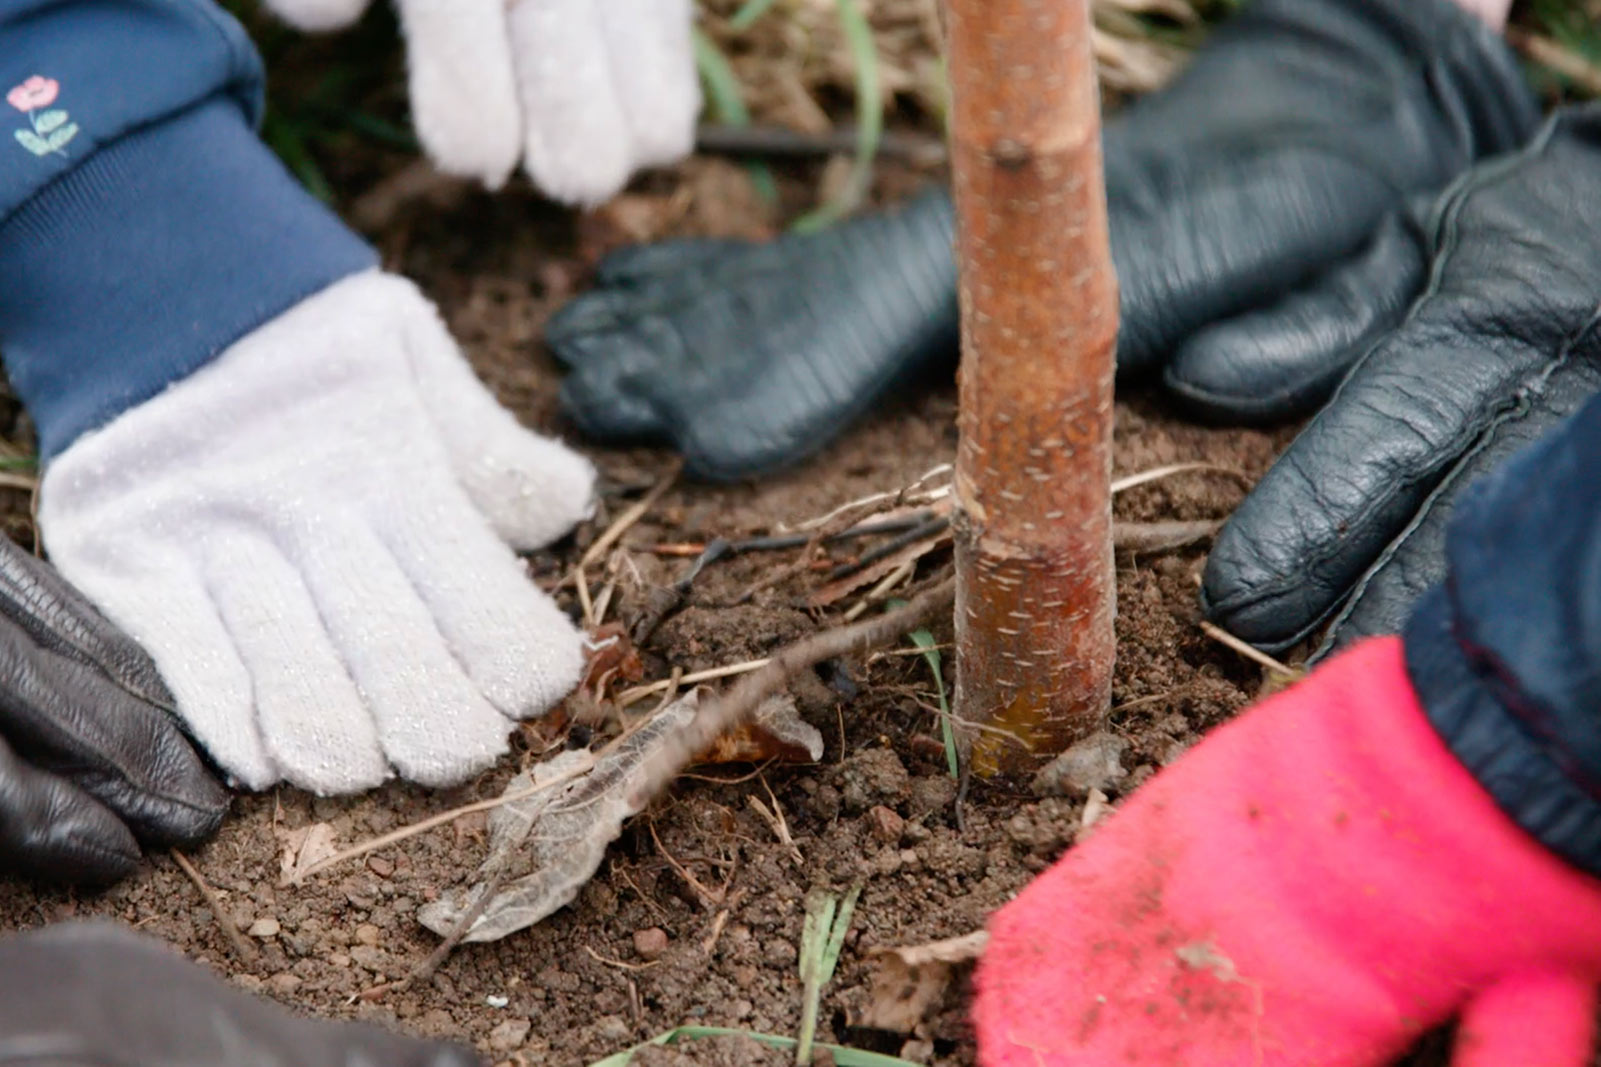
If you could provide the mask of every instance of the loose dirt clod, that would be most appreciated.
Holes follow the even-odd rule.
[[[668,935],[657,926],[634,931],[633,942],[636,954],[647,962],[659,959],[668,947]]]

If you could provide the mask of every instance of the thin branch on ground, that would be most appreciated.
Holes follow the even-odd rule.
[[[948,579],[912,598],[905,606],[864,621],[818,633],[793,644],[735,684],[726,694],[705,700],[687,727],[654,755],[643,772],[638,806],[662,791],[683,768],[721,736],[751,716],[766,698],[783,688],[795,674],[824,661],[892,642],[922,625],[925,620],[940,610],[949,610],[954,603],[955,579]]]
[[[1299,678],[1304,673],[1289,666],[1256,648],[1245,641],[1207,620],[1202,620],[1199,625],[1202,631],[1209,637],[1248,659],[1269,670],[1292,680]]]
[[[676,482],[683,465],[679,461],[638,501],[622,513],[585,551],[577,563],[554,587],[558,589],[572,583],[585,568],[599,561],[624,533],[639,521]]]
[[[1235,469],[1204,462],[1183,462],[1153,468],[1117,479],[1111,483],[1110,490],[1114,495],[1135,487],[1183,473],[1196,472],[1213,473],[1233,478],[1248,490],[1252,483],[1245,474]]]
[[[234,951],[244,962],[253,963],[257,956],[256,949],[238,929],[217,895],[190,860],[176,848],[170,848],[169,853],[177,865],[196,887]]]
[[[524,800],[538,794],[562,786],[588,772],[589,766],[578,767],[547,782],[524,790],[494,798],[463,805],[378,836],[327,857],[308,867],[291,881],[290,885],[299,885],[311,876],[343,862],[357,858],[474,813],[491,810],[506,804]]]
[[[615,703],[620,708],[624,708],[655,693],[669,691],[679,686],[699,683],[756,671],[766,666],[772,660],[765,658],[736,663],[689,674],[679,677],[660,680],[626,690],[616,696]]]

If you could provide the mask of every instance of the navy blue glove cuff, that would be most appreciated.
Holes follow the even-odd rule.
[[[1601,875],[1601,797],[1586,779],[1560,736],[1541,736],[1537,724],[1544,718],[1510,675],[1485,654],[1475,652],[1457,633],[1451,595],[1447,586],[1436,586],[1420,600],[1402,633],[1408,672],[1425,713],[1448,747],[1508,815],[1548,849],[1591,874]]]
[[[325,207],[305,192],[258,138],[237,98],[220,96],[106,145],[37,193],[0,224],[0,342],[13,383],[37,425],[41,455],[46,458],[209,362],[235,341],[338,279],[376,265],[377,254]]]

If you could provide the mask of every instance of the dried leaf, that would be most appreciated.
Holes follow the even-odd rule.
[[[764,762],[772,759],[793,763],[815,763],[823,757],[824,743],[820,730],[800,718],[793,698],[787,694],[777,694],[764,700],[753,716],[732,732],[723,735],[695,761],[702,763]]]
[[[327,822],[317,822],[305,827],[277,831],[283,847],[280,859],[280,873],[279,886],[283,887],[294,883],[309,869],[318,863],[337,854],[334,828]]]
[[[635,797],[643,783],[643,772],[658,748],[693,720],[698,706],[698,690],[668,706],[597,759],[584,750],[566,752],[519,775],[507,786],[507,792],[527,791],[542,782],[573,773],[578,761],[594,759],[592,768],[563,787],[496,808],[489,821],[490,853],[478,871],[478,881],[464,890],[447,893],[418,911],[419,922],[431,931],[447,937],[500,871],[512,873],[461,939],[465,942],[494,941],[534,924],[568,904],[600,866],[608,846],[620,833],[624,822],[640,809]]]
[[[867,1006],[855,1025],[910,1035],[919,1029],[930,1012],[943,998],[958,965],[974,960],[981,954],[988,939],[986,931],[977,931],[964,936],[921,945],[878,949],[873,954],[877,964]]]
[[[584,647],[588,659],[585,676],[580,688],[586,691],[619,680],[638,684],[645,674],[643,664],[623,624],[614,622],[605,624],[586,636]]]

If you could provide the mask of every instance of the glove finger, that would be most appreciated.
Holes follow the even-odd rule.
[[[549,319],[544,330],[545,341],[561,364],[576,368],[597,366],[612,377],[680,362],[689,356],[655,320],[705,318],[700,306],[707,301],[732,301],[731,315],[748,319],[750,336],[715,337],[725,346],[757,340],[763,328],[781,321],[786,308],[774,295],[788,292],[796,279],[825,265],[805,254],[817,248],[816,242],[801,238],[759,244],[713,240],[683,240],[624,248],[608,255],[598,267],[600,287],[572,299]],[[648,345],[661,342],[672,346],[653,356]],[[631,333],[646,332],[643,344],[629,344]],[[714,356],[734,349],[723,348],[707,354]],[[644,357],[629,358],[639,348]]]
[[[594,513],[594,465],[562,443],[527,430],[491,394],[474,373],[431,306],[423,303],[407,336],[406,352],[421,396],[428,398],[426,409],[444,445],[458,481],[501,539],[518,550],[532,550],[552,543]]]
[[[559,314],[567,314],[554,334],[547,327],[546,340],[557,359],[573,369],[563,381],[559,394],[562,411],[586,436],[599,441],[619,443],[666,440],[666,428],[651,401],[638,393],[631,383],[638,379],[661,374],[671,375],[690,363],[692,358],[671,311],[661,314],[627,291],[601,291],[588,294]]]
[[[506,719],[488,702],[453,654],[423,597],[382,541],[370,529],[347,522],[330,522],[305,537],[296,560],[337,649],[372,713],[386,758],[405,779],[429,786],[453,786],[489,765],[507,750],[509,729]],[[435,543],[443,567],[454,566],[447,545]],[[396,514],[415,505],[410,500],[395,503]]]
[[[729,238],[683,238],[623,246],[604,255],[595,267],[595,282],[600,287],[619,287],[654,281],[693,281],[685,274],[702,266],[715,266],[738,254],[748,252],[759,246],[747,241]],[[582,301],[582,297],[566,306]]]
[[[1182,159],[1132,161],[1124,156],[1118,139],[1109,133],[1106,145],[1106,173],[1121,177],[1107,186],[1111,245],[1120,286],[1119,374],[1143,374],[1162,366],[1185,339],[1211,323],[1276,301],[1312,280],[1323,267],[1357,253],[1395,204],[1395,191],[1360,163],[1314,149],[1281,152],[1267,168],[1248,153],[1230,165],[1214,160],[1209,178],[1197,186],[1198,178]]]
[[[690,0],[658,0],[642,7],[636,0],[599,0],[597,5],[607,44],[611,70],[625,117],[632,133],[633,163],[637,169],[676,163],[693,152],[696,122],[702,105],[691,30],[693,11]]]
[[[21,626],[41,648],[75,660],[101,673],[110,682],[140,700],[172,711],[173,698],[148,655],[134,641],[107,620],[77,589],[63,579],[57,570],[7,540],[0,540],[0,612]]]
[[[1363,253],[1327,271],[1304,288],[1267,307],[1229,319],[1199,331],[1183,345],[1165,370],[1165,386],[1192,412],[1203,418],[1247,423],[1274,422],[1304,415],[1323,403],[1360,356],[1399,324],[1426,279],[1427,264],[1421,235],[1408,216],[1392,214]]]
[[[818,240],[792,239],[760,244],[729,241],[674,241],[615,252],[600,268],[620,284],[581,295],[556,313],[545,328],[545,339],[556,360],[573,369],[560,390],[563,411],[589,438],[616,443],[663,443],[670,437],[654,404],[637,385],[657,378],[675,382],[707,363],[760,364],[767,362],[765,339],[795,318],[794,282],[833,268],[809,255],[820,247]]]
[[[165,1067],[215,1067],[220,1064],[294,1064],[298,1067],[352,1067],[363,1064],[391,1067],[473,1067],[482,1062],[465,1048],[409,1038],[371,1025],[300,1018],[269,1000],[235,989],[160,942],[104,920],[64,922],[6,938],[0,946],[0,1062],[161,1064]]]
[[[1415,515],[1438,483],[1557,369],[1591,359],[1596,263],[1559,228],[1589,192],[1590,144],[1558,119],[1522,152],[1469,171],[1437,202],[1429,226],[1434,257],[1427,289],[1396,332],[1367,352],[1330,401],[1273,467],[1218,535],[1203,581],[1203,605],[1213,617],[1245,639],[1270,648],[1292,643],[1322,620]]]
[[[292,26],[307,32],[323,32],[344,28],[357,21],[369,5],[369,0],[261,0],[266,7]]]
[[[856,219],[822,233],[754,245],[683,274],[682,284],[652,279],[635,290],[608,290],[583,312],[596,331],[556,342],[576,369],[562,385],[563,410],[587,432],[615,440],[620,428],[669,436],[686,456],[686,471],[700,479],[731,480],[785,467],[823,447],[897,385],[955,361],[957,309],[952,251],[953,213],[948,196],[939,192],[920,196],[898,211]],[[617,411],[643,414],[635,424],[619,426]],[[608,329],[598,325],[608,314],[614,321]]]
[[[372,718],[329,635],[300,573],[270,544],[243,531],[214,546],[206,562],[208,585],[251,678],[257,724],[263,744],[284,780],[321,796],[364,791],[383,782],[389,773]]]
[[[532,180],[543,192],[557,200],[587,206],[602,202],[624,187],[633,170],[632,135],[615,82],[600,14],[594,0],[518,0],[507,13],[517,84],[522,107],[524,163]]]
[[[385,525],[380,533],[431,614],[444,641],[478,689],[502,714],[515,719],[543,713],[564,698],[579,682],[584,659],[579,631],[554,602],[529,581],[524,565],[491,531],[453,484],[438,487],[442,502],[454,495],[460,502],[431,513],[412,511]]]
[[[1463,1009],[1455,1040],[1451,1067],[1506,1067],[1512,1063],[1523,1067],[1583,1067],[1591,1061],[1596,993],[1594,978],[1568,971],[1535,971],[1508,976],[1480,993]]]
[[[68,780],[115,814],[140,840],[157,845],[198,843],[214,834],[228,808],[229,798],[185,738],[172,714],[112,684],[105,676],[82,663],[33,644],[19,624],[0,619],[0,676],[7,680],[0,692],[0,722],[17,755],[41,770]]]
[[[1411,520],[1354,585],[1350,598],[1334,617],[1314,660],[1320,659],[1367,636],[1399,633],[1418,597],[1445,578],[1447,567],[1445,541],[1455,503],[1473,483],[1497,468],[1577,410],[1587,398],[1601,392],[1601,369],[1588,361],[1561,363],[1539,389],[1529,390],[1518,405],[1488,429],[1473,449],[1444,477]]]
[[[87,527],[78,531],[78,515],[53,514],[48,473],[39,518],[54,564],[70,580],[149,653],[174,696],[178,712],[192,737],[232,780],[250,789],[265,789],[279,780],[278,769],[265,749],[256,724],[250,677],[205,585],[186,560],[147,544],[113,543],[93,533],[94,513],[86,514]]]
[[[23,761],[4,741],[0,739],[0,866],[27,877],[72,883],[100,883],[116,881],[132,873],[140,859],[140,851],[129,829],[110,811],[64,778],[49,774]]]
[[[492,190],[502,186],[515,168],[522,153],[523,124],[504,0],[395,0],[408,50],[409,83],[413,124],[428,155],[447,173],[480,179]]]

